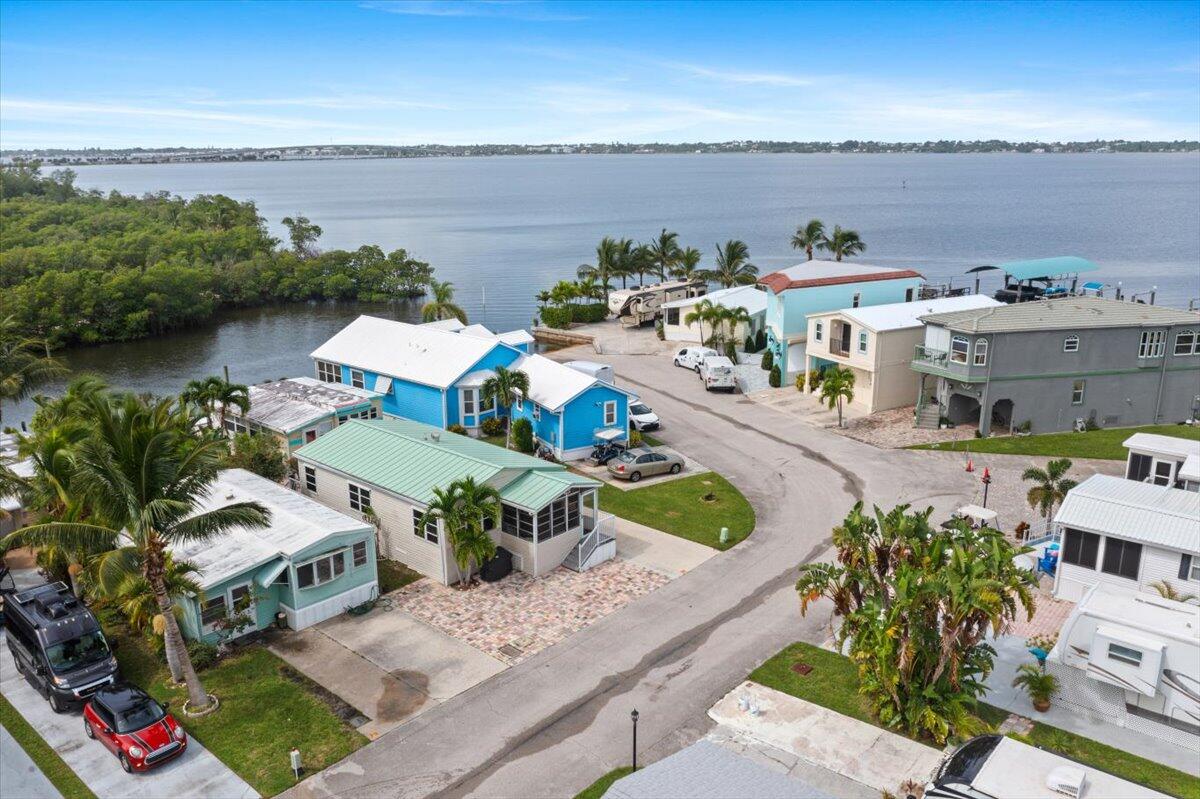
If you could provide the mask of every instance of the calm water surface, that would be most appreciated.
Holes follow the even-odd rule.
[[[401,246],[434,265],[439,278],[451,280],[472,319],[500,329],[528,326],[535,309],[533,294],[593,259],[595,243],[605,234],[647,240],[663,226],[679,232],[681,242],[701,249],[709,266],[716,241],[743,238],[762,274],[798,261],[788,242],[796,223],[815,217],[857,229],[869,246],[861,262],[916,268],[932,280],[961,279],[970,266],[1020,258],[1076,253],[1103,265],[1098,278],[1136,292],[1158,286],[1158,303],[1182,306],[1200,295],[1200,154],[1128,155],[727,155],[568,156],[79,167],[79,186],[132,193],[166,190],[186,196],[214,192],[255,201],[275,234],[283,238],[282,217],[302,213],[324,228],[321,246],[351,248],[374,242],[387,250]],[[155,340],[74,350],[66,355],[74,369],[97,371],[116,386],[162,392],[175,392],[188,379],[229,367],[232,379],[249,382],[311,371],[306,354],[361,311],[411,320],[414,304],[371,307],[321,304],[280,307],[229,314],[210,327]],[[5,419],[29,417],[27,404]]]

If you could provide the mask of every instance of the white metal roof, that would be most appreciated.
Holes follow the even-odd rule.
[[[324,382],[311,377],[298,377],[249,386],[250,410],[244,417],[270,429],[286,433],[300,428],[326,417],[342,408],[355,406],[379,397],[379,393],[342,384]]]
[[[810,317],[841,316],[857,322],[862,326],[877,332],[922,327],[921,315],[998,306],[1002,303],[984,295],[974,294],[961,296],[851,308],[809,315]]]
[[[1187,456],[1184,462],[1179,468],[1177,472],[1177,477],[1184,480],[1200,482],[1200,454],[1193,453]]]
[[[603,385],[626,394],[624,390],[538,354],[521,356],[511,367],[528,375],[530,385],[529,398],[538,404],[551,410],[558,410],[570,400],[594,385]]]
[[[494,338],[490,339],[465,336],[426,325],[415,325],[363,315],[359,317],[313,352],[310,357],[344,364],[439,388],[446,388],[501,342]]]
[[[1100,474],[1089,477],[1069,492],[1055,517],[1055,524],[1114,536],[1129,540],[1200,554],[1200,493]]]
[[[467,326],[457,318],[453,317],[448,319],[439,320],[423,323],[422,326],[432,329],[438,329],[453,332],[459,332]]]
[[[716,290],[704,295],[676,300],[661,304],[663,308],[680,308],[691,307],[703,300],[707,300],[712,303],[727,308],[744,307],[749,314],[753,315],[765,312],[768,299],[767,292],[752,286],[738,286]]]
[[[1190,456],[1200,456],[1200,441],[1191,440],[1173,436],[1144,433],[1135,433],[1123,442],[1124,447],[1131,450],[1167,456],[1178,459],[1185,459]]]
[[[191,542],[171,548],[175,557],[189,562],[200,570],[199,582],[204,589],[245,573],[279,556],[290,557],[332,535],[370,529],[370,525],[333,510],[311,499],[243,469],[229,469],[221,472],[204,499],[198,504],[197,513],[240,502],[257,501],[270,511],[270,525],[262,529],[236,528],[229,533],[205,542]]]
[[[987,795],[1009,799],[1043,799],[1054,795],[1047,786],[1047,779],[1054,769],[1067,765],[1083,769],[1086,776],[1082,799],[1167,799],[1166,795],[1109,774],[1094,767],[1082,765],[1051,752],[1005,737],[1000,740],[970,784],[975,790]]]
[[[1200,313],[1160,306],[1089,296],[1076,296],[1000,305],[992,308],[956,311],[927,316],[926,322],[954,330],[975,333],[1086,329],[1124,327],[1159,327],[1200,324]]]

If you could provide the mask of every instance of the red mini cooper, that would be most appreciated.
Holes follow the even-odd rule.
[[[84,729],[88,737],[99,740],[118,757],[122,767],[126,772],[145,771],[183,753],[187,746],[187,735],[162,705],[139,688],[127,683],[119,683],[102,687],[93,694],[83,709]]]

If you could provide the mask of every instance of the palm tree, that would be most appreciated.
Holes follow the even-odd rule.
[[[16,317],[11,315],[0,319],[0,420],[3,420],[2,409],[4,401],[18,402],[26,398],[36,389],[47,382],[66,373],[68,369],[60,360],[50,355],[49,341],[24,335],[19,329]]]
[[[188,381],[180,395],[181,402],[193,406],[202,412],[206,426],[212,426],[215,413],[215,404],[221,378],[217,376],[210,376],[202,379],[195,379]]]
[[[503,411],[505,422],[505,447],[511,450],[511,418],[508,411],[515,396],[522,398],[528,395],[530,384],[528,374],[515,370],[510,370],[503,366],[496,366],[493,371],[493,375],[485,380],[480,389],[481,395],[494,397],[499,410]]]
[[[99,586],[114,589],[131,574],[143,576],[165,621],[164,638],[168,665],[173,679],[187,683],[190,707],[199,710],[210,703],[188,655],[166,582],[166,561],[171,547],[188,542],[209,541],[237,527],[263,527],[269,523],[269,511],[256,502],[240,502],[197,513],[197,508],[215,479],[227,444],[214,438],[194,438],[197,416],[169,400],[147,401],[131,394],[109,401],[105,396],[90,397],[85,415],[91,433],[78,447],[70,488],[90,510],[86,521],[52,521],[31,525],[9,535],[3,543],[22,545],[55,545],[71,550],[102,546],[110,550],[99,556],[96,570]]]
[[[1150,584],[1159,593],[1162,598],[1179,602],[1187,603],[1196,601],[1198,597],[1196,594],[1180,592],[1171,584],[1164,580],[1160,580]]]
[[[838,413],[838,423],[839,429],[843,424],[843,401],[848,402],[853,401],[855,377],[854,372],[848,368],[834,367],[825,371],[821,385],[820,397],[831,410],[836,406]]]
[[[832,236],[823,237],[817,246],[833,254],[836,261],[842,261],[844,257],[849,257],[865,251],[866,247],[856,230],[844,230],[839,226],[835,225]]]
[[[705,345],[705,338],[703,332],[704,322],[710,322],[711,324],[719,313],[719,306],[714,305],[709,299],[703,299],[692,306],[692,310],[686,314],[683,321],[686,326],[690,326],[695,323],[699,324],[700,344]]]
[[[807,224],[798,226],[791,240],[791,244],[794,249],[803,249],[806,253],[808,261],[813,260],[813,250],[823,242],[825,235],[824,223],[817,219],[811,219]]]
[[[499,524],[501,512],[501,497],[495,488],[485,483],[477,483],[472,476],[454,482],[445,488],[433,488],[434,497],[419,522],[422,527],[430,521],[441,519],[460,572],[460,585],[465,589],[470,581],[473,563],[481,565],[495,556],[496,545],[484,528],[483,521],[490,518],[494,524]]]
[[[716,268],[705,272],[706,279],[719,283],[723,287],[727,288],[737,285],[747,285],[756,282],[758,272],[757,267],[748,261],[749,253],[747,245],[739,240],[729,240],[723,245],[717,244]]]
[[[596,249],[596,265],[583,264],[577,268],[577,277],[582,279],[591,275],[604,288],[604,300],[607,305],[608,293],[611,289],[610,279],[619,276],[619,246],[617,241],[610,237],[603,237]]]
[[[132,629],[139,631],[144,630],[160,612],[158,602],[145,577],[141,573],[124,574],[115,588],[111,586],[104,592],[114,599],[117,605],[127,618]],[[194,597],[198,603],[204,603],[204,593],[197,579],[200,570],[185,561],[177,561],[167,552],[164,562],[164,584],[173,604],[173,610],[176,616],[182,615],[182,607],[175,601],[185,597]],[[97,558],[91,570],[93,581],[97,580],[96,565],[103,561]]]
[[[660,281],[665,281],[668,275],[674,269],[681,252],[678,242],[678,234],[674,232],[668,232],[664,227],[658,236],[651,244],[649,248],[652,259],[657,268]]]
[[[630,274],[637,274],[639,285],[645,285],[645,274],[652,271],[656,268],[655,259],[651,246],[643,244],[638,244],[631,249],[628,258],[628,269]]]
[[[636,273],[636,261],[634,244],[632,240],[625,238],[613,242],[613,250],[611,254],[613,258],[612,275],[621,278],[622,284],[622,289],[627,288],[627,279]]]
[[[721,315],[721,321],[728,325],[728,341],[736,341],[736,329],[739,324],[749,325],[752,321],[749,313],[745,307],[741,306],[737,306],[732,308],[724,308]]]
[[[1067,479],[1063,476],[1072,468],[1072,461],[1065,458],[1049,461],[1045,469],[1034,467],[1027,468],[1022,474],[1022,480],[1034,482],[1034,486],[1030,488],[1027,494],[1027,501],[1030,507],[1038,510],[1047,521],[1053,517],[1054,508],[1062,502],[1068,492],[1078,484],[1075,480]]]
[[[455,318],[466,324],[468,320],[465,311],[453,302],[454,296],[454,288],[451,282],[431,279],[429,284],[432,297],[430,301],[424,304],[421,310],[423,322],[429,322]]]
[[[579,297],[591,300],[597,300],[606,295],[609,288],[607,285],[602,286],[598,281],[594,274],[587,274],[579,279],[575,284],[578,291]]]
[[[697,276],[699,263],[702,257],[700,251],[693,247],[688,247],[680,252],[671,273],[673,277],[685,280],[692,280]]]
[[[219,406],[219,422],[221,429],[224,429],[228,408],[235,406],[243,416],[249,412],[251,405],[247,386],[220,379],[215,386],[214,402]]]

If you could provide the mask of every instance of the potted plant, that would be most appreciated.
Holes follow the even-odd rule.
[[[1045,672],[1035,664],[1023,664],[1018,668],[1017,675],[1012,682],[1013,687],[1024,688],[1029,696],[1035,710],[1039,712],[1044,712],[1048,710],[1051,704],[1051,699],[1059,691],[1059,679],[1052,674]]]

